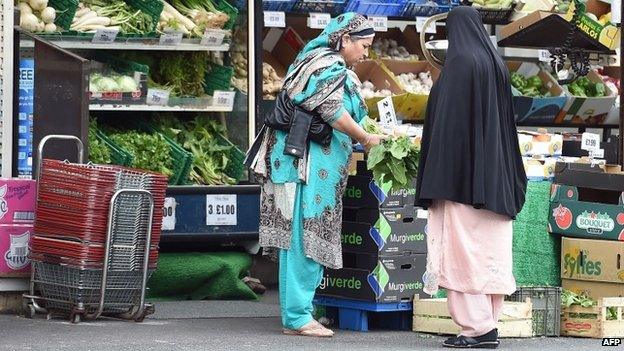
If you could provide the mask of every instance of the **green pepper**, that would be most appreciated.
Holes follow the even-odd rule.
[[[591,83],[591,81],[586,77],[580,77],[574,82],[580,87],[586,89]]]
[[[516,89],[521,90],[525,87],[526,87],[527,83],[526,79],[522,75],[517,73],[518,72],[513,72],[511,75],[511,79],[512,87],[513,85]]]
[[[591,85],[591,96],[596,97],[603,97],[606,95],[606,91],[605,86],[603,83],[596,83]]]
[[[535,88],[527,88],[522,91],[522,92],[524,96],[532,97],[536,97],[540,95],[540,91]]]
[[[572,82],[568,87],[569,92],[574,96],[585,97],[587,97],[587,95],[584,88],[579,86],[577,83],[578,82]]]
[[[537,89],[541,88],[543,84],[541,78],[540,80],[539,76],[532,76],[527,79],[527,87],[533,87]]]

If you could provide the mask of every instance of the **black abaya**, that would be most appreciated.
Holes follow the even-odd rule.
[[[450,11],[447,22],[449,47],[440,77],[433,87],[429,97],[423,134],[421,154],[417,184],[418,204],[426,208],[430,205],[432,200],[448,200],[485,209],[514,218],[524,205],[527,181],[519,147],[513,111],[512,96],[509,74],[505,64],[487,35],[479,13],[471,7],[461,6]]]

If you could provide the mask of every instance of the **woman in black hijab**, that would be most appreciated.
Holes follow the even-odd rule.
[[[441,74],[430,94],[424,128],[417,188],[419,205],[429,209],[428,242],[429,253],[425,280],[425,292],[435,294],[440,286],[447,289],[449,310],[453,319],[462,329],[460,335],[445,341],[444,345],[451,347],[481,347],[496,348],[499,344],[496,326],[504,295],[513,293],[516,288],[512,270],[512,221],[524,204],[527,179],[521,158],[514,118],[509,74],[505,64],[492,43],[484,27],[479,13],[471,7],[460,6],[451,11],[447,20],[449,47]]]

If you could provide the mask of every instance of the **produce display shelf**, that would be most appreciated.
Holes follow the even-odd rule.
[[[53,38],[48,38],[49,42],[63,49],[78,49],[125,50],[171,51],[201,51],[226,52],[230,50],[230,43],[224,43],[218,46],[213,46],[201,45],[198,39],[183,39],[179,45],[160,45],[157,39],[145,39],[139,40],[117,41],[110,43],[93,43],[87,40],[65,40]],[[30,40],[21,40],[20,44],[21,48],[30,48],[34,47],[34,41]]]
[[[0,292],[8,292],[23,291],[27,291],[29,288],[30,278],[8,278],[2,277],[4,278],[0,278]]]
[[[167,106],[145,105],[125,105],[121,103],[119,104],[92,104],[88,107],[90,111],[144,111],[167,112],[232,112],[232,109],[227,107],[213,106],[199,107],[195,106],[191,107],[179,106]]]

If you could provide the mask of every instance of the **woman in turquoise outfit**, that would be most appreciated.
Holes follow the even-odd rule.
[[[260,150],[252,167],[262,183],[260,226],[260,245],[265,248],[265,253],[278,249],[277,255],[279,262],[279,287],[283,330],[285,334],[326,337],[334,334],[312,318],[312,300],[323,275],[323,266],[334,269],[342,268],[341,235],[342,209],[342,197],[346,184],[353,141],[357,141],[367,149],[379,143],[383,136],[366,133],[359,124],[367,115],[367,109],[359,92],[360,82],[350,67],[366,57],[375,33],[365,17],[353,13],[346,13],[334,18],[320,35],[308,43],[290,67],[283,88],[294,102],[307,110],[316,112],[333,127],[333,136],[329,148],[310,141],[305,157],[297,158],[283,154],[287,133],[271,130],[265,134]]]

